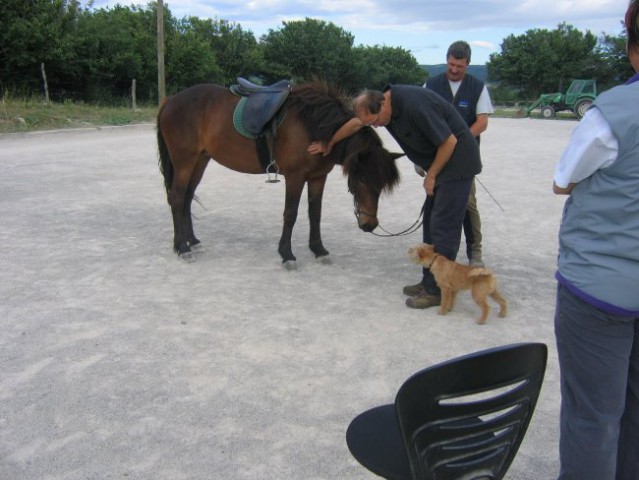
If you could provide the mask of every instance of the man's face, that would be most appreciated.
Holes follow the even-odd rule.
[[[372,114],[365,109],[361,108],[357,111],[356,115],[361,122],[368,126],[380,126],[380,113],[376,114]]]
[[[466,73],[469,63],[468,59],[457,59],[450,55],[447,60],[447,76],[450,81],[461,81]]]

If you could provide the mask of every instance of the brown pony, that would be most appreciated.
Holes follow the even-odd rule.
[[[306,151],[312,140],[327,141],[342,124],[353,116],[346,99],[337,89],[321,82],[293,86],[283,107],[286,116],[278,127],[272,155],[277,161],[278,172],[285,178],[285,204],[283,218],[283,227],[278,250],[286,267],[290,269],[297,268],[291,246],[291,237],[303,188],[307,184],[310,226],[309,247],[319,261],[327,261],[329,252],[323,247],[320,232],[322,198],[327,176],[336,164],[340,164],[348,181],[348,189],[354,196],[358,225],[363,231],[371,232],[379,225],[376,217],[379,196],[384,191],[390,192],[399,181],[399,173],[394,160],[402,155],[389,153],[383,146],[380,138],[372,128],[365,127],[352,136],[338,143],[329,156],[312,155]],[[159,167],[163,175],[174,226],[174,251],[184,260],[193,261],[193,255],[201,246],[194,233],[191,215],[191,203],[208,163],[211,159],[228,168],[242,173],[261,174],[266,172],[259,160],[255,140],[238,133],[233,122],[234,109],[241,98],[222,86],[202,84],[184,90],[167,99],[160,109],[157,118],[157,137],[159,149]]]

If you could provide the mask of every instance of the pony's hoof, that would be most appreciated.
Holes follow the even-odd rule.
[[[195,261],[195,257],[192,251],[190,251],[179,254],[179,258],[186,263],[192,263]]]
[[[297,270],[297,264],[295,260],[290,260],[283,262],[283,267],[288,271],[293,271]]]
[[[329,265],[333,263],[332,258],[328,255],[324,255],[316,258],[317,263],[325,265]]]
[[[198,244],[191,245],[190,248],[192,253],[199,254],[205,252],[205,247],[200,243],[196,243]]]

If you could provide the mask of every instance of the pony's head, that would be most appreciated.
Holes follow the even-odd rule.
[[[385,149],[377,133],[370,127],[365,127],[343,142],[341,148],[336,145],[336,155],[341,156],[343,172],[347,179],[349,193],[353,193],[356,216],[359,228],[367,232],[372,232],[378,225],[377,213],[379,200],[382,193],[391,193],[400,180],[400,175],[395,160],[405,154],[401,153],[392,153]]]
[[[391,192],[401,179],[394,160],[404,154],[392,154],[385,149],[379,135],[370,127],[364,127],[350,137],[336,144],[327,160],[342,165],[343,171],[348,180],[348,189],[354,195],[355,211],[359,227],[366,232],[372,232],[378,225],[377,210],[380,195],[384,192]],[[337,88],[321,81],[295,86],[289,98],[289,108],[293,108],[308,131],[311,139],[327,143],[338,128],[353,116],[349,98]]]

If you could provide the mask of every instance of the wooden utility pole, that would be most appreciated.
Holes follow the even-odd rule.
[[[158,74],[158,102],[159,104],[166,95],[165,82],[164,48],[164,28],[163,15],[164,11],[163,4],[163,0],[157,0],[157,52]]]

